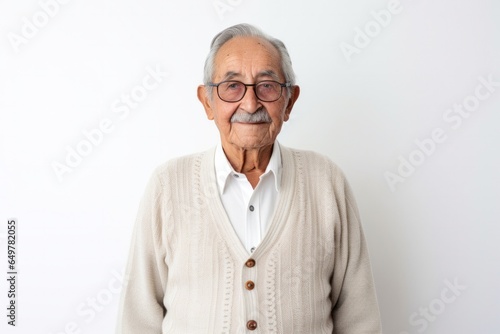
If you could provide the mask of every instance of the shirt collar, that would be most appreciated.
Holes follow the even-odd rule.
[[[226,156],[220,143],[219,143],[216,148],[214,160],[216,177],[220,193],[223,194],[230,176],[239,175],[241,178],[244,174],[236,172],[231,165]],[[273,149],[269,163],[264,173],[261,178],[271,173],[274,177],[276,191],[279,191],[281,183],[282,165],[281,151],[278,141],[274,141]]]

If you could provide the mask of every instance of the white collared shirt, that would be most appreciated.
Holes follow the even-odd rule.
[[[257,185],[254,190],[244,174],[236,172],[229,162],[220,143],[217,147],[215,154],[215,169],[219,192],[224,208],[233,227],[242,244],[249,253],[253,253],[263,238],[268,229],[276,204],[280,187],[282,170],[281,153],[278,142],[274,142],[271,158],[265,171],[260,177]]]

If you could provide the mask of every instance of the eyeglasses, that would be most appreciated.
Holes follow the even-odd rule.
[[[290,87],[292,83],[280,83],[276,81],[267,80],[252,84],[245,84],[239,81],[227,80],[229,81],[223,81],[219,83],[209,83],[208,86],[215,87],[217,88],[217,93],[220,99],[226,102],[237,102],[243,99],[246,93],[248,86],[253,86],[255,95],[260,101],[267,102],[273,102],[278,100],[282,95],[282,89],[285,87]]]

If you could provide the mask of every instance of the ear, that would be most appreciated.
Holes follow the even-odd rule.
[[[298,98],[300,94],[300,87],[296,85],[297,86],[292,86],[291,92],[290,96],[288,100],[288,103],[285,110],[285,116],[284,120],[285,122],[288,121],[290,114],[292,110],[293,106]]]
[[[210,87],[206,87],[205,85],[199,85],[197,89],[197,96],[199,100],[202,104],[205,110],[207,117],[210,121],[214,119],[214,115],[212,107],[212,102],[207,93],[207,88],[210,89]]]

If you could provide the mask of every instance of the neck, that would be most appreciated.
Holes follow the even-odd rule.
[[[224,143],[222,145],[225,155],[235,171],[245,174],[254,189],[258,183],[259,178],[265,171],[269,163],[273,149],[273,144],[257,148],[248,149],[235,146],[235,145]]]

